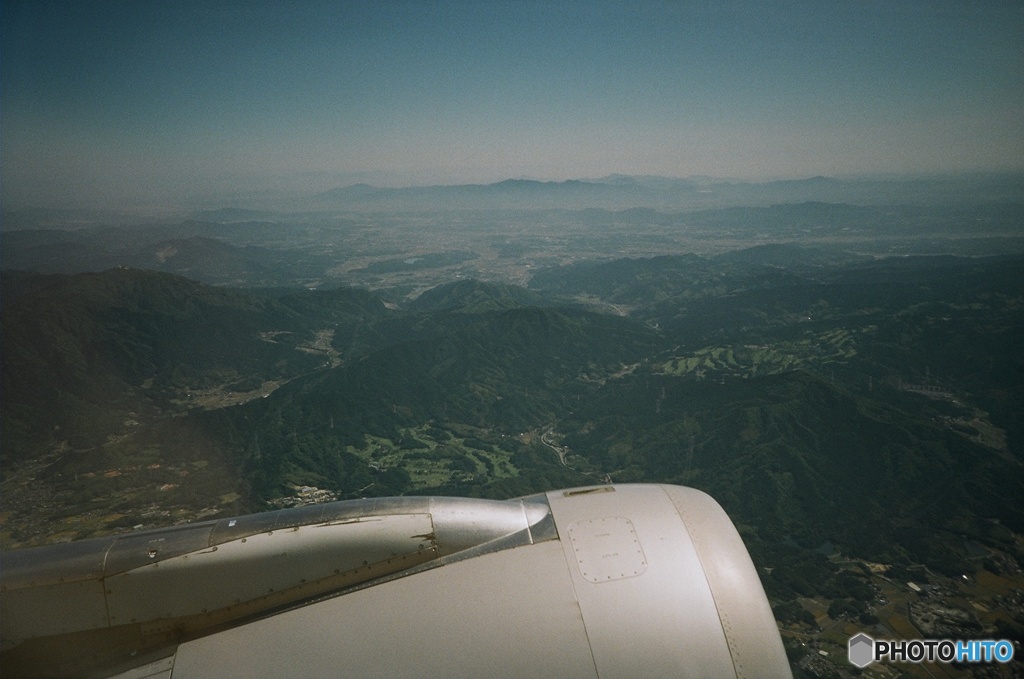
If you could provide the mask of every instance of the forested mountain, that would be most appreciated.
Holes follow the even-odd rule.
[[[209,287],[182,277],[140,270],[114,269],[102,273],[71,276],[31,277],[4,274],[4,298],[9,285],[15,292],[5,305],[2,340],[4,459],[11,460],[38,455],[38,444],[53,438],[78,448],[102,444],[109,436],[123,433],[125,420],[138,420],[181,409],[189,391],[214,388],[247,391],[269,381],[288,379],[315,369],[326,360],[315,351],[301,351],[315,343],[317,330],[342,338],[364,320],[380,318],[388,314],[381,301],[359,290],[250,295],[236,290]]]
[[[552,301],[518,286],[482,282],[475,280],[463,280],[457,282],[439,285],[426,291],[415,299],[408,307],[413,310],[424,312],[448,310],[452,311],[456,310],[469,313],[501,309],[507,309],[528,306],[550,306]]]
[[[1021,412],[1024,370],[1019,352],[1024,329],[1020,257],[875,259],[774,245],[707,259],[693,255],[580,264],[537,273],[530,288],[465,280],[437,287],[396,305],[365,291],[253,290],[212,288],[171,274],[122,269],[74,276],[4,275],[2,459],[7,545],[262,507],[310,485],[342,498],[417,492],[511,497],[554,487],[612,481],[678,482],[711,491],[737,521],[755,553],[775,560],[779,544],[833,545],[856,557],[891,563],[922,562],[943,573],[967,568],[966,539],[1013,551],[1011,531],[1024,531]],[[795,586],[784,568],[775,586],[785,597]]]

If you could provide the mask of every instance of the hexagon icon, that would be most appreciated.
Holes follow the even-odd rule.
[[[873,662],[874,656],[873,648],[875,640],[863,633],[859,633],[848,640],[848,658],[851,663],[859,668],[863,668]]]

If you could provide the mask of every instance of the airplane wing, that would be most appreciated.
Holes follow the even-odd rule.
[[[549,492],[512,501],[459,498],[381,498],[324,504],[3,553],[0,558],[0,667],[4,677],[69,676],[181,679],[196,677],[629,677],[791,677],[774,618],[752,562],[733,524],[715,501],[698,490],[670,485],[610,485]]]

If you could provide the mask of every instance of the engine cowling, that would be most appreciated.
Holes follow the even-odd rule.
[[[511,501],[452,498],[390,498],[326,504],[3,554],[2,594],[3,667],[12,676],[80,676],[84,674],[179,677],[382,676],[521,676],[604,677],[673,676],[736,677],[789,676],[788,664],[767,599],[742,541],[724,511],[706,493],[668,485],[611,485],[556,491]]]

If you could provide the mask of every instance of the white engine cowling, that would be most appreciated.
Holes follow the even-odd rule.
[[[789,677],[790,671],[775,622],[753,564],[734,526],[717,503],[699,490],[667,485],[610,485],[551,492],[510,502],[456,498],[391,498],[335,503],[3,554],[2,616],[5,676],[104,676],[159,677],[567,677]]]

